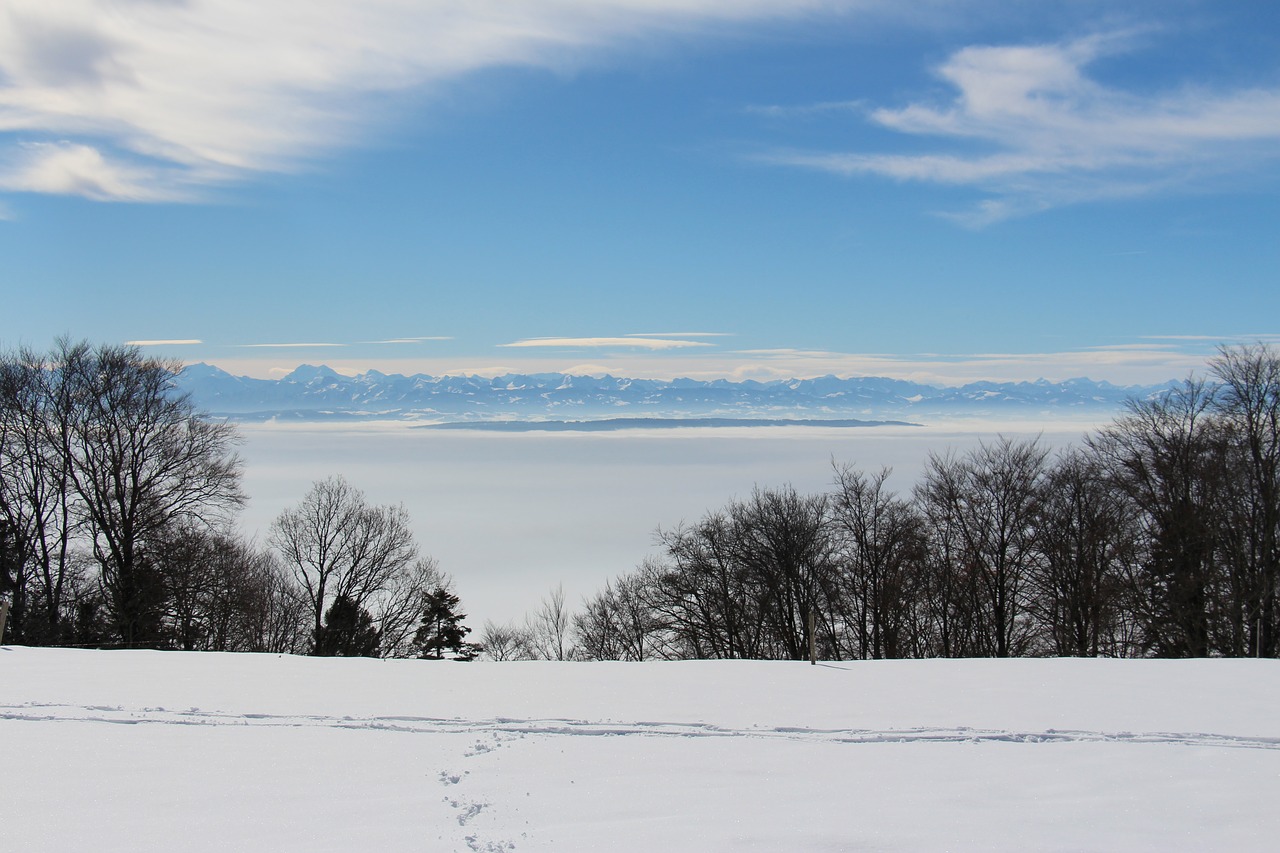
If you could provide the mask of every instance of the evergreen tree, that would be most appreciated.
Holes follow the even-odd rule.
[[[464,641],[471,629],[462,624],[467,614],[459,612],[460,598],[442,586],[426,594],[423,600],[424,608],[422,622],[414,637],[414,645],[423,659],[443,659],[447,650],[459,659],[470,660],[475,656],[477,649]]]
[[[380,636],[369,613],[359,606],[349,597],[339,595],[325,614],[325,622],[316,633],[314,654],[318,656],[349,656],[376,657],[379,653]]]

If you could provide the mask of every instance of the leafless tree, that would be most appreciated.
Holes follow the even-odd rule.
[[[64,374],[47,356],[23,348],[0,358],[0,592],[11,595],[10,634],[23,642],[38,644],[60,642],[66,633],[62,624],[69,601],[72,553],[71,548],[76,526],[68,454],[64,452],[71,414]]]
[[[452,593],[454,589],[454,580],[448,573],[441,571],[437,561],[430,557],[419,557],[411,564],[391,577],[382,593],[376,597],[371,611],[381,637],[381,654],[385,657],[411,657],[415,655],[414,638],[424,611],[424,595],[440,590]]]
[[[494,661],[533,660],[535,656],[528,634],[525,628],[509,624],[497,624],[490,620],[486,620],[478,641],[485,656]]]
[[[250,579],[252,594],[244,615],[242,644],[245,651],[299,654],[309,652],[314,635],[311,626],[309,603],[299,592],[291,573],[283,567],[273,553],[263,550]]]
[[[734,533],[735,561],[744,567],[761,592],[759,616],[774,644],[770,657],[799,660],[809,657],[809,630],[810,614],[831,613],[826,603],[834,566],[833,543],[830,532],[827,495],[800,495],[792,486],[777,489],[756,489],[749,500],[732,503],[730,510]],[[826,642],[823,652],[826,656],[834,656],[834,641],[829,631],[826,637],[813,639]],[[829,619],[819,618],[814,620],[820,626]]]
[[[269,540],[293,575],[311,608],[315,633],[322,629],[325,610],[340,595],[361,610],[377,605],[376,600],[391,590],[394,598],[401,574],[410,569],[419,553],[403,506],[370,506],[361,492],[336,475],[315,483],[298,506],[283,511],[272,524]]]
[[[535,655],[538,659],[558,661],[572,660],[574,650],[571,637],[572,617],[566,606],[565,594],[562,585],[557,585],[542,601],[537,610],[529,617],[525,629]]]
[[[809,650],[809,613],[814,614],[823,655],[837,654],[829,596],[833,574],[833,545],[825,495],[805,496],[787,487],[779,489],[757,489],[748,500],[731,502],[724,510],[710,512],[696,523],[657,533],[663,554],[646,563],[637,575],[636,600],[647,608],[644,620],[656,627],[649,631],[648,646],[659,657],[805,659]]]
[[[667,627],[681,658],[757,658],[765,656],[761,644],[764,633],[763,620],[758,617],[759,593],[746,568],[737,559],[737,534],[729,514],[723,511],[708,512],[698,523],[656,533],[664,554],[641,568],[651,577],[651,601],[657,616]]]
[[[638,571],[618,577],[598,593],[585,601],[582,611],[574,615],[574,628],[580,654],[589,659],[642,661],[664,656],[661,650],[666,646],[664,621],[659,617],[652,603],[652,576],[643,566]]]
[[[186,650],[243,651],[277,650],[282,645],[295,652],[292,642],[280,643],[262,639],[273,630],[264,627],[272,622],[282,626],[287,620],[297,624],[298,603],[278,595],[279,570],[270,554],[228,529],[214,530],[192,525],[182,525],[168,531],[153,552],[166,588],[166,633],[174,647]]]
[[[1273,657],[1280,651],[1280,614],[1277,599],[1277,587],[1280,583],[1280,354],[1261,344],[1222,348],[1209,366],[1220,384],[1215,400],[1215,409],[1226,424],[1235,462],[1227,485],[1232,496],[1228,508],[1228,540],[1234,540],[1225,558],[1231,566],[1234,592],[1229,614],[1232,630],[1231,653]]]
[[[923,478],[915,493],[932,525],[934,556],[946,560],[935,567],[956,580],[946,591],[952,598],[949,614],[963,627],[966,641],[948,649],[952,653],[1005,657],[1029,653],[1034,643],[1027,606],[1027,583],[1038,557],[1035,538],[1047,452],[1036,440],[1018,441],[1002,437],[992,444],[983,444],[963,457],[930,455]]]
[[[836,584],[839,592],[832,598],[847,628],[840,633],[848,656],[866,658],[898,658],[918,653],[918,609],[923,605],[921,583],[925,554],[924,520],[912,504],[889,491],[886,484],[892,470],[884,468],[871,476],[849,465],[836,466],[836,490],[833,496],[833,515],[838,543]]]
[[[118,638],[125,646],[152,645],[162,641],[163,583],[152,552],[165,531],[181,523],[214,525],[225,522],[244,501],[239,482],[242,461],[231,451],[237,439],[233,426],[203,418],[188,397],[177,392],[174,381],[182,366],[177,362],[143,357],[137,347],[104,345],[94,349],[63,342],[56,358],[68,388],[72,409],[66,444],[71,481],[92,540],[93,552],[100,565]]]
[[[914,501],[925,520],[926,552],[922,584],[929,617],[928,633],[930,638],[927,656],[956,657],[982,656],[978,637],[983,628],[984,617],[979,595],[974,561],[968,557],[969,540],[964,523],[954,508],[962,505],[965,486],[961,459],[949,450],[942,454],[930,454],[924,476],[914,487]]]
[[[1189,379],[1160,398],[1130,402],[1127,414],[1086,440],[1105,466],[1111,481],[1133,503],[1141,515],[1144,553],[1129,581],[1132,607],[1145,626],[1145,648],[1165,657],[1207,656],[1213,647],[1211,624],[1217,569],[1215,561],[1218,502],[1222,493],[1222,434],[1212,420],[1212,395],[1203,380]]]
[[[1073,449],[1062,454],[1048,471],[1038,526],[1042,560],[1035,573],[1032,609],[1042,624],[1055,654],[1065,656],[1128,656],[1137,652],[1132,621],[1127,615],[1125,579],[1131,575],[1138,557],[1139,528],[1131,503],[1108,480],[1102,467],[1091,453]]]

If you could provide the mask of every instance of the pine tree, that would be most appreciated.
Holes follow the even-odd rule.
[[[464,640],[471,629],[462,624],[467,614],[459,612],[460,598],[444,587],[438,587],[433,591],[425,595],[423,600],[424,608],[422,622],[414,637],[414,645],[424,659],[444,659],[446,650],[458,659],[469,660],[473,658],[477,650]]]
[[[380,636],[369,613],[357,605],[349,597],[339,595],[325,614],[325,623],[316,633],[314,654],[318,656],[351,656],[378,657]]]

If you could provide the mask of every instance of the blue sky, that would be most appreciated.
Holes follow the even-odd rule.
[[[0,40],[0,272],[5,287],[0,344],[46,346],[57,336],[144,343],[150,351],[263,377],[319,361],[347,371],[496,373],[559,370],[641,376],[889,375],[936,382],[1081,376],[1131,383],[1186,375],[1219,343],[1280,339],[1280,9],[1272,2],[879,2],[875,0],[467,0],[282,0],[262,5],[222,0],[6,0]]]

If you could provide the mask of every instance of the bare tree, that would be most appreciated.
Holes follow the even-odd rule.
[[[803,496],[790,487],[756,490],[748,500],[731,502],[726,509],[707,513],[699,522],[656,534],[664,553],[642,566],[635,589],[647,612],[636,612],[650,627],[645,628],[649,648],[660,657],[802,659],[808,656],[810,639],[809,615],[814,615],[822,655],[837,655],[833,612],[827,598],[832,594],[833,545],[825,495]]]
[[[1233,567],[1235,593],[1229,611],[1234,638],[1232,653],[1271,657],[1280,652],[1280,614],[1277,609],[1277,588],[1280,583],[1280,391],[1280,354],[1261,344],[1221,348],[1210,366],[1220,385],[1215,400],[1215,408],[1228,427],[1229,439],[1238,461],[1227,485],[1233,486],[1228,536],[1235,541],[1227,558]]]
[[[1048,472],[1038,526],[1042,560],[1035,573],[1032,609],[1045,628],[1055,654],[1065,656],[1129,656],[1136,651],[1130,619],[1126,617],[1125,580],[1131,573],[1138,555],[1139,530],[1132,504],[1108,480],[1102,467],[1092,454],[1074,449],[1064,452]]]
[[[528,633],[525,628],[509,624],[497,624],[490,620],[486,620],[479,638],[479,644],[486,656],[494,661],[533,660],[536,656],[531,646]]]
[[[574,616],[574,628],[580,654],[588,659],[641,661],[661,657],[660,649],[664,647],[665,622],[661,619],[651,603],[653,589],[650,582],[652,577],[642,565],[640,570],[619,577],[606,585],[605,589],[584,601],[583,610]]]
[[[28,644],[59,643],[64,637],[63,616],[67,606],[71,571],[71,546],[76,527],[67,444],[70,409],[64,374],[48,357],[24,349],[0,358],[0,592],[12,598],[11,635]]]
[[[759,616],[773,644],[769,657],[797,660],[808,658],[810,643],[810,614],[831,613],[826,604],[834,563],[826,495],[803,496],[788,486],[778,489],[756,489],[749,500],[733,503],[729,509],[735,535],[735,560],[747,570],[761,592]],[[829,629],[822,654],[829,657],[836,653]],[[817,625],[830,620],[814,619]]]
[[[934,528],[935,556],[944,556],[948,564],[939,568],[959,580],[949,591],[961,605],[958,614],[974,646],[952,648],[955,653],[1002,657],[1021,655],[1031,651],[1033,638],[1027,610],[1028,584],[1037,555],[1035,536],[1047,450],[1036,441],[1015,441],[1001,436],[994,444],[985,444],[961,458],[931,454],[916,494]]]
[[[387,657],[413,657],[416,653],[414,637],[424,612],[426,596],[440,590],[454,593],[454,580],[448,573],[441,571],[436,560],[430,557],[419,557],[409,566],[391,577],[381,595],[377,596],[372,613],[381,635],[381,653]]]
[[[573,616],[574,627],[581,656],[589,660],[626,660],[626,652],[623,641],[623,626],[618,610],[614,585],[610,581],[603,590],[584,601],[583,610]]]
[[[955,508],[962,505],[965,488],[963,461],[950,450],[942,454],[930,454],[924,477],[914,486],[914,501],[925,520],[926,546],[926,566],[922,580],[929,617],[930,656],[953,657],[983,656],[978,638],[983,626],[983,610],[978,593],[976,569],[973,561],[968,557],[969,541],[965,523]]]
[[[203,418],[188,397],[176,391],[174,380],[181,367],[179,362],[144,358],[135,346],[101,346],[93,350],[63,342],[56,359],[68,385],[72,409],[66,444],[71,480],[92,539],[93,552],[100,565],[118,638],[126,647],[162,643],[163,581],[151,552],[167,529],[182,523],[212,525],[224,522],[244,501],[239,485],[241,461],[231,450],[237,439],[233,426]]]
[[[218,647],[213,626],[220,592],[236,583],[232,577],[226,577],[241,568],[221,559],[224,554],[230,557],[230,537],[218,537],[202,528],[192,525],[176,525],[165,533],[153,550],[153,557],[165,585],[166,621],[172,643],[181,650],[210,650]]]
[[[765,656],[761,643],[764,633],[763,620],[758,617],[759,592],[746,567],[737,560],[737,534],[729,515],[722,511],[708,513],[696,524],[656,533],[665,554],[641,568],[649,577],[650,600],[658,618],[666,627],[680,658],[756,658]]]
[[[192,525],[180,525],[168,532],[152,552],[166,587],[166,632],[174,646],[183,650],[258,651],[281,644],[263,640],[262,624],[289,619],[296,624],[297,603],[278,595],[276,581],[279,571],[270,554],[228,529],[214,530]]]
[[[528,619],[525,629],[535,655],[538,659],[558,661],[570,660],[574,654],[571,635],[572,617],[567,608],[563,585],[558,585],[543,598],[539,607]]]
[[[283,567],[272,552],[262,551],[249,580],[251,593],[248,597],[242,626],[243,636],[237,645],[247,651],[298,654],[309,652],[314,635],[312,630],[309,603],[299,591],[291,573]]]
[[[837,593],[832,599],[850,630],[841,633],[853,641],[847,651],[856,658],[896,658],[911,655],[916,649],[917,608],[922,604],[920,586],[925,554],[924,521],[913,505],[890,492],[886,484],[892,469],[884,468],[872,476],[847,465],[836,467],[836,490],[833,501],[833,516],[838,534]]]
[[[339,595],[359,610],[375,605],[375,599],[396,587],[398,577],[412,565],[418,554],[403,506],[370,506],[363,494],[337,475],[315,483],[299,505],[280,514],[271,527],[269,541],[292,572],[311,608],[315,633],[322,629],[325,611]]]
[[[1215,560],[1218,503],[1222,489],[1221,433],[1211,418],[1212,395],[1202,380],[1189,379],[1160,398],[1130,402],[1127,414],[1086,441],[1106,467],[1110,480],[1141,512],[1144,553],[1129,581],[1132,607],[1145,626],[1145,647],[1163,656],[1196,657],[1208,655],[1213,646],[1211,626],[1216,569]]]

